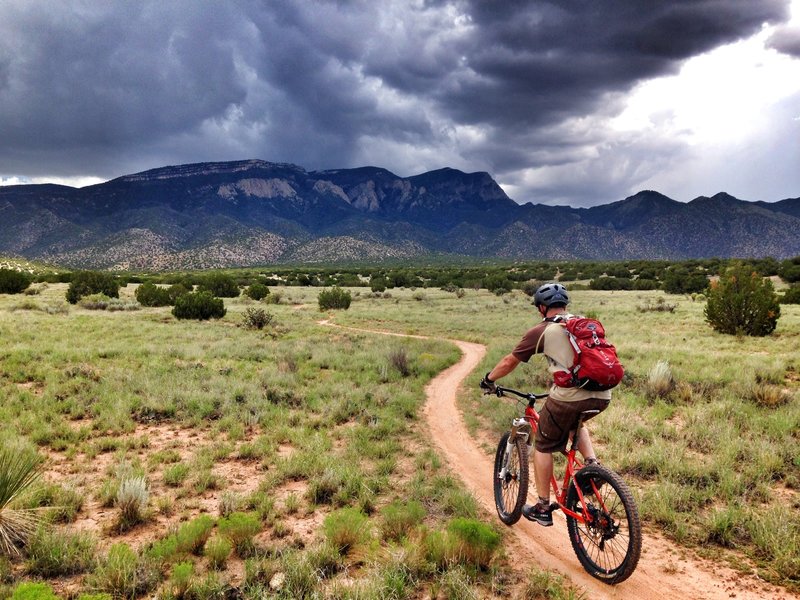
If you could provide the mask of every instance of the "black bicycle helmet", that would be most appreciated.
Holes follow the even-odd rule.
[[[565,287],[558,283],[548,283],[539,287],[535,293],[534,298],[534,304],[538,307],[542,305],[549,307],[554,304],[561,303],[567,306],[570,301],[568,293]]]

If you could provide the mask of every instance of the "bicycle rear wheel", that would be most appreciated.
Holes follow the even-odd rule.
[[[508,446],[510,432],[506,432],[502,437],[498,445],[494,464],[493,485],[496,507],[499,518],[505,525],[512,525],[520,519],[523,507],[527,498],[529,480],[527,443],[519,437]]]
[[[589,465],[577,472],[568,492],[566,508],[582,515],[584,504],[580,501],[575,485],[580,486],[589,517],[588,522],[582,522],[567,515],[567,526],[573,548],[581,564],[592,576],[609,584],[619,583],[631,576],[637,565],[641,551],[642,538],[638,509],[628,486],[616,473],[599,465]]]

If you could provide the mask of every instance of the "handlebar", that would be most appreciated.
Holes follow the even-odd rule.
[[[499,397],[501,397],[508,393],[515,395],[530,402],[545,398],[550,394],[544,393],[539,394],[523,392],[509,388],[505,388],[500,386],[496,386],[495,394]]]

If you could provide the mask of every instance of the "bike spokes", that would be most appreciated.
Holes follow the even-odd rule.
[[[519,520],[527,496],[528,486],[528,474],[527,447],[523,440],[519,439],[509,442],[510,434],[506,433],[499,443],[495,459],[493,478],[493,484],[496,508],[501,521],[508,525],[515,523]]]

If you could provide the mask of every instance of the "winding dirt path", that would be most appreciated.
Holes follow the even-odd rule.
[[[680,548],[653,532],[645,531],[641,558],[635,572],[628,580],[617,586],[609,586],[593,578],[584,571],[570,545],[563,514],[556,512],[554,527],[545,528],[523,519],[511,528],[512,538],[511,555],[519,557],[519,565],[532,564],[563,574],[586,591],[589,598],[651,600],[667,599],[718,600],[735,598],[741,600],[788,599],[798,597],[782,589],[772,586],[754,576],[745,576],[719,563],[699,560],[691,556],[688,550]],[[491,514],[495,513],[491,474],[493,467],[493,456],[482,449],[469,433],[456,405],[457,392],[462,382],[478,365],[486,354],[486,347],[480,344],[447,339],[462,351],[462,358],[431,381],[426,388],[426,402],[423,411],[432,439],[447,462],[483,507]],[[325,319],[319,324],[367,333],[424,339],[428,337],[338,326]]]

